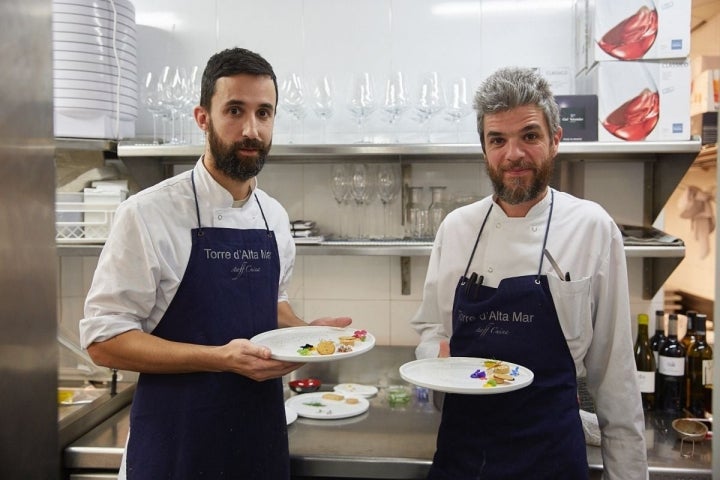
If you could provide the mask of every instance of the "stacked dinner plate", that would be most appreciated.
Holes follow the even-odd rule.
[[[138,108],[137,53],[135,7],[127,0],[54,0],[52,21],[53,31],[53,68],[55,137],[101,138],[125,138],[134,136]]]

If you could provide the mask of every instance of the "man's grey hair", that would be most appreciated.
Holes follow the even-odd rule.
[[[534,105],[540,107],[548,125],[551,137],[555,135],[560,127],[559,108],[547,80],[533,69],[527,68],[507,67],[498,70],[487,78],[481,85],[475,94],[474,105],[477,115],[477,127],[483,149],[485,151],[484,136],[484,115],[502,112],[524,105]]]

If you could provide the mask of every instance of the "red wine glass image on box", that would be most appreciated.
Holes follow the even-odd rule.
[[[623,64],[623,66],[633,71],[628,73],[627,77],[621,80],[626,86],[621,88],[608,89],[608,94],[601,101],[600,117],[604,128],[613,135],[623,140],[630,141],[642,141],[651,133],[658,123],[660,111],[660,97],[649,72],[644,65]]]
[[[606,2],[613,5],[598,6],[599,9],[606,10],[607,16],[604,15],[600,18],[608,18],[609,22],[605,22],[597,32],[603,36],[598,41],[599,47],[608,54],[620,60],[636,60],[642,58],[655,42],[658,30],[658,14],[655,6],[652,1],[643,1],[638,8],[638,2],[624,2]]]

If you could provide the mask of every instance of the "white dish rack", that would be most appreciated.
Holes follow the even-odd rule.
[[[85,244],[104,243],[107,239],[113,220],[115,212],[120,202],[126,198],[126,192],[119,191],[117,192],[97,192],[72,193],[58,192],[56,198],[56,242],[63,244]]]

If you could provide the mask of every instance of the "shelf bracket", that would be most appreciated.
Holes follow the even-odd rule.
[[[407,256],[401,256],[400,259],[401,286],[401,295],[411,295],[411,258]]]

